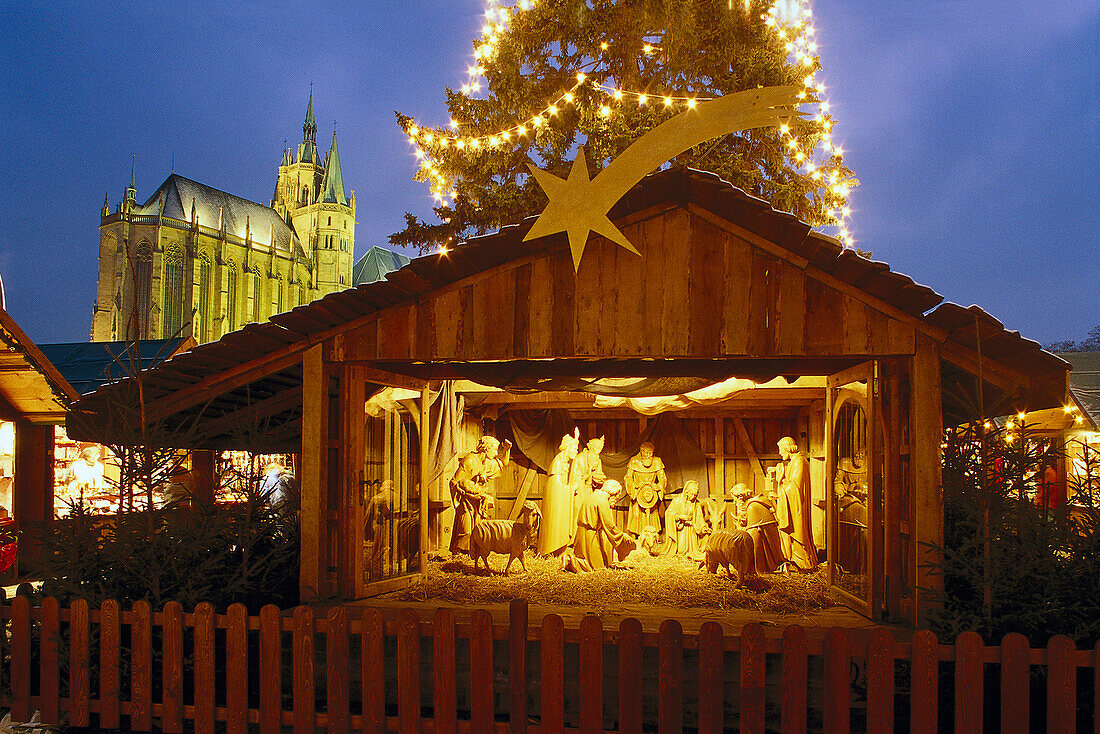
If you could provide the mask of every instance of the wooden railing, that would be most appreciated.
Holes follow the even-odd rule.
[[[679,622],[667,619],[654,634],[629,618],[610,631],[593,615],[571,630],[553,613],[532,628],[525,602],[512,602],[508,625],[495,624],[487,610],[474,611],[468,623],[457,624],[452,610],[440,609],[429,623],[409,609],[387,622],[378,610],[335,607],[319,618],[309,606],[283,612],[270,605],[253,618],[238,604],[222,616],[204,603],[188,614],[174,601],[157,613],[142,601],[126,612],[110,600],[94,611],[82,600],[63,610],[51,597],[34,608],[24,596],[0,608],[4,636],[0,659],[4,698],[16,721],[27,721],[37,709],[43,722],[162,732],[214,732],[218,721],[229,734],[257,731],[340,732],[562,732],[568,725],[584,732],[640,732],[656,723],[659,732],[719,732],[734,726],[740,731],[935,732],[945,722],[957,732],[979,732],[993,719],[1005,733],[1029,730],[1032,666],[1045,669],[1045,719],[1048,732],[1074,732],[1079,724],[1100,731],[1093,709],[1100,693],[1099,650],[1077,650],[1067,637],[1053,637],[1046,649],[1031,649],[1024,637],[1010,633],[999,647],[987,647],[975,633],[963,633],[953,645],[940,644],[927,630],[914,633],[911,642],[898,642],[887,628],[856,632],[834,627],[815,640],[800,626],[787,627],[779,638],[769,637],[758,623],[745,625],[737,636],[727,635],[718,623],[705,622],[697,634],[684,634]],[[1087,679],[1094,690],[1078,689],[1078,679]],[[953,701],[953,711],[940,711],[943,700]],[[999,697],[985,687],[999,680]]]

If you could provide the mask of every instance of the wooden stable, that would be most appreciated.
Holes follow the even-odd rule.
[[[808,439],[822,484],[834,476],[840,449],[866,452],[869,468],[867,575],[856,593],[838,583],[838,592],[867,616],[915,620],[933,599],[940,579],[925,567],[944,535],[939,446],[943,427],[997,407],[1012,412],[1061,406],[1067,396],[1067,365],[976,308],[960,308],[881,263],[868,260],[709,174],[675,168],[647,176],[609,214],[642,255],[637,256],[593,234],[576,273],[564,234],[522,242],[533,220],[414,261],[379,282],[336,293],[173,358],[144,377],[152,411],[198,427],[200,446],[302,452],[302,598],[357,597],[401,583],[400,575],[424,566],[411,562],[370,588],[364,577],[362,486],[369,481],[372,428],[363,404],[384,385],[418,392],[422,400],[377,430],[389,437],[377,444],[411,473],[394,492],[404,500],[407,521],[418,515],[421,554],[428,546],[429,493],[414,489],[429,486],[430,432],[409,428],[429,424],[429,400],[446,380],[466,380],[496,389],[504,402],[549,406],[588,400],[584,390],[557,391],[553,386],[588,380],[659,378],[685,384],[714,383],[735,377],[763,384],[777,378],[819,378],[816,395],[748,392],[730,403],[689,414],[721,488],[730,485],[726,473],[761,473],[776,436],[787,429]],[[822,490],[830,567],[835,566],[836,520],[833,492]],[[110,426],[109,389],[82,400],[78,408]],[[624,441],[640,417],[607,412]],[[756,437],[747,428],[754,417],[763,421]],[[600,423],[600,411],[588,410],[583,419]]]

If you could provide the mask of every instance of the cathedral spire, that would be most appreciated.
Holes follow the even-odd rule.
[[[312,83],[311,86],[305,120],[303,126],[303,139],[298,151],[298,162],[301,163],[305,162],[316,163],[317,159],[316,142],[315,141],[317,128],[315,118],[312,97]]]
[[[303,126],[303,141],[315,142],[316,131],[317,129],[314,112],[312,97],[312,84],[311,86],[305,120]]]
[[[326,166],[321,188],[321,200],[325,202],[334,203],[347,206],[348,202],[344,190],[335,129],[334,129],[331,147],[326,159]]]
[[[136,165],[136,153],[132,159],[132,163],[130,183],[125,192],[123,206],[123,210],[127,212],[131,211],[136,205],[135,167]]]

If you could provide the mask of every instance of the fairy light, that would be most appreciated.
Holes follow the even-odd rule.
[[[479,135],[463,135],[458,120],[450,120],[451,132],[427,129],[414,123],[406,132],[437,201],[446,192],[453,196],[450,184],[438,170],[426,165],[435,157],[461,151],[463,155],[483,154],[553,122],[560,110],[575,104],[580,87],[606,95],[617,104],[630,99],[642,108],[648,104],[651,95],[603,83],[593,83],[585,72],[577,72],[575,85],[525,119],[505,129]],[[819,184],[819,195],[824,195],[828,216],[835,220],[827,227],[835,227],[838,239],[848,248],[855,244],[847,224],[852,211],[846,200],[851,188],[846,182],[839,182],[835,167],[841,165],[843,149],[832,140],[833,122],[824,118],[830,108],[824,97],[826,85],[812,73],[805,73],[798,99],[818,104],[818,112],[813,118],[821,135],[813,145],[803,145],[789,125],[779,127],[791,159],[809,180]],[[761,17],[785,48],[790,64],[812,66],[816,61],[817,40],[810,0],[774,0]],[[541,0],[487,0],[482,36],[474,41],[474,62],[466,66],[466,81],[460,87],[463,93],[469,95],[480,91],[500,43],[518,16],[535,8]],[[711,97],[664,95],[657,96],[663,110],[672,113],[694,108]],[[595,107],[596,114],[605,121],[625,112],[604,101]],[[650,56],[661,52],[660,45],[645,41],[638,47],[642,56]],[[602,52],[610,48],[608,39],[597,44]],[[743,2],[745,12],[751,11],[751,1]],[[814,155],[824,156],[824,162],[814,160]],[[734,13],[734,1],[729,1],[730,10]]]

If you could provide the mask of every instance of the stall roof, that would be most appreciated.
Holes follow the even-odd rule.
[[[1094,425],[1100,425],[1100,351],[1063,353],[1059,355],[1073,366],[1070,375],[1070,388],[1078,402],[1088,415]]]
[[[157,340],[143,340],[137,343],[122,341],[107,342],[42,344],[39,348],[80,395],[91,393],[103,385],[131,375],[136,371],[145,370],[195,346],[195,340],[190,337]]]
[[[0,417],[6,420],[21,420],[39,424],[58,424],[64,421],[66,408],[77,398],[77,392],[43,353],[26,335],[5,310],[0,309],[0,339],[4,343],[0,348]]]
[[[412,304],[432,292],[509,262],[563,247],[564,234],[523,242],[535,219],[531,217],[520,223],[468,241],[444,253],[418,257],[379,281],[334,293],[197,347],[154,368],[145,378],[145,392],[154,405],[223,423],[258,405],[281,411],[282,425],[300,417],[301,354],[331,336],[358,328],[389,308]],[[647,176],[608,213],[613,222],[645,210],[692,204],[783,250],[805,268],[835,279],[916,320],[924,331],[970,365],[975,354],[992,367],[993,362],[1017,373],[1064,374],[1068,364],[1002,324],[977,306],[964,307],[943,301],[942,296],[902,274],[891,271],[886,263],[869,260],[841,247],[837,240],[811,231],[808,225],[735,187],[710,173],[673,167]],[[676,360],[671,369],[655,359],[636,359],[620,365],[619,374],[694,376],[696,367],[704,373],[765,378],[790,374],[826,374],[844,367],[844,360],[827,357],[725,360],[718,370],[712,360]],[[476,379],[479,371],[501,371],[501,363],[470,358],[448,364],[378,363],[377,368],[408,375],[413,383],[456,377]],[[597,360],[573,358],[539,362],[539,369],[577,374],[596,369]],[[83,398],[78,407],[86,411],[101,411],[108,387]],[[300,399],[296,408],[278,396],[296,385]],[[1065,395],[1041,400],[1061,402]]]

